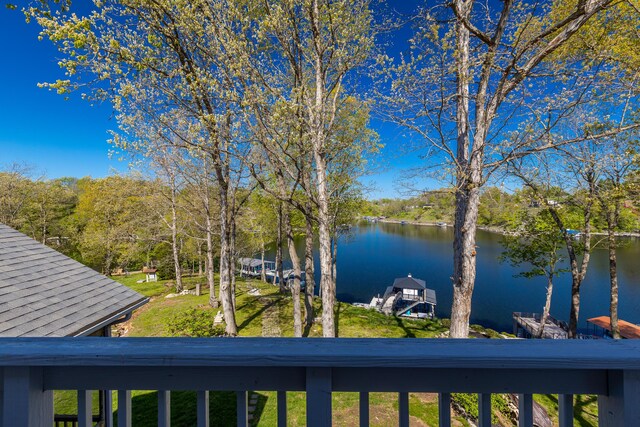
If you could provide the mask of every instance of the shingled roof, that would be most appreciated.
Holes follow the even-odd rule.
[[[5,225],[0,224],[0,336],[8,337],[31,336],[85,336],[113,322],[147,302],[147,298],[99,273]]]
[[[396,278],[394,281],[393,286],[394,288],[413,289],[421,290],[426,288],[426,282],[423,280],[414,278],[410,275],[406,277]]]

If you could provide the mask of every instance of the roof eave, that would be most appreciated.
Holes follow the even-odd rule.
[[[84,328],[70,334],[67,336],[76,337],[87,336],[115,322],[122,317],[132,312],[138,308],[149,302],[150,298],[146,297],[118,311],[114,314],[107,317],[90,326]]]

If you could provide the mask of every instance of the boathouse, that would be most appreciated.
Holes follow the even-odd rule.
[[[422,318],[435,316],[435,307],[437,303],[435,290],[427,289],[425,280],[417,279],[410,274],[406,277],[396,278],[391,286],[387,288],[381,302],[381,309],[384,313],[407,317],[417,317]]]
[[[261,276],[263,267],[264,264],[265,273],[275,269],[275,262],[260,259],[252,258],[239,258],[238,261],[241,267],[240,271],[241,275],[245,275],[254,277]]]

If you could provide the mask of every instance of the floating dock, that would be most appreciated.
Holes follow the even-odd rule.
[[[541,324],[541,313],[535,313],[513,312],[513,334],[520,338],[532,338],[536,336]],[[549,315],[545,324],[542,338],[547,339],[568,339],[568,325],[564,322],[556,319]]]

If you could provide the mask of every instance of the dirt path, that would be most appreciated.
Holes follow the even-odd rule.
[[[261,304],[269,307],[262,313],[262,337],[278,337],[282,336],[282,332],[279,325],[279,308],[277,304],[273,304],[269,299],[265,298],[260,298],[259,300]]]

